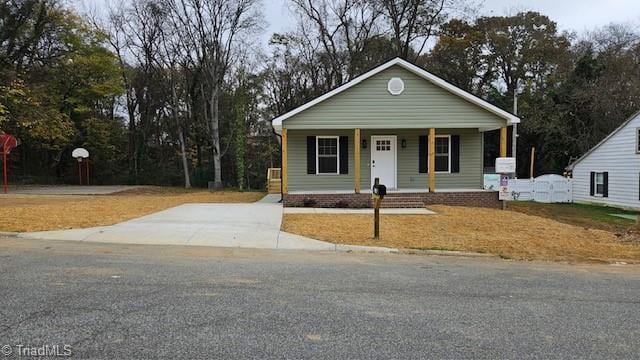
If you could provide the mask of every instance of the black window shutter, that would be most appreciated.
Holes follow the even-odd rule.
[[[340,136],[339,139],[339,148],[340,152],[339,156],[340,160],[340,166],[339,173],[342,174],[348,174],[348,169],[349,165],[348,158],[348,136]]]
[[[307,174],[316,174],[316,137],[314,136],[307,136]]]
[[[604,172],[603,175],[603,197],[608,197],[608,172]]]
[[[428,171],[427,167],[428,167],[427,161],[428,141],[428,137],[425,135],[419,137],[419,173],[427,173]]]
[[[595,172],[591,172],[590,175],[590,196],[594,196],[595,194]]]
[[[451,172],[454,173],[459,173],[460,171],[460,136],[458,135],[452,135],[451,138]]]

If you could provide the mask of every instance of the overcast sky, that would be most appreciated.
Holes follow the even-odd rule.
[[[628,22],[640,26],[640,0],[484,0],[484,4],[481,8],[481,15],[505,15],[524,10],[535,10],[547,15],[553,20],[557,22],[561,30],[571,30],[579,33],[612,23],[623,23]],[[263,0],[266,19],[268,23],[267,31],[263,36],[266,42],[274,32],[283,32],[293,28],[296,19],[290,14],[287,4],[288,0]],[[108,2],[108,0],[75,0],[79,7],[100,5]]]

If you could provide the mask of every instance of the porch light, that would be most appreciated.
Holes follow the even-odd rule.
[[[402,148],[406,148],[407,144],[407,143],[406,139],[402,139],[401,142],[401,146]]]
[[[364,139],[362,141],[362,148],[365,149],[367,148],[367,141],[368,140]]]

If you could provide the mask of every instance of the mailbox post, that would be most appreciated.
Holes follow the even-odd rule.
[[[379,239],[379,230],[380,204],[382,200],[386,194],[386,186],[379,184],[379,178],[375,178],[374,183],[372,190],[372,196],[374,208],[374,239]]]

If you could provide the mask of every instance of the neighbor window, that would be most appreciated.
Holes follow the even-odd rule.
[[[598,195],[604,195],[604,173],[596,173],[595,178],[595,194]]]
[[[636,152],[640,154],[640,128],[637,128],[636,133]]]
[[[317,137],[317,174],[338,174],[339,164],[339,142],[337,136],[333,137]]]
[[[450,136],[437,136],[435,140],[435,172],[450,172]]]

